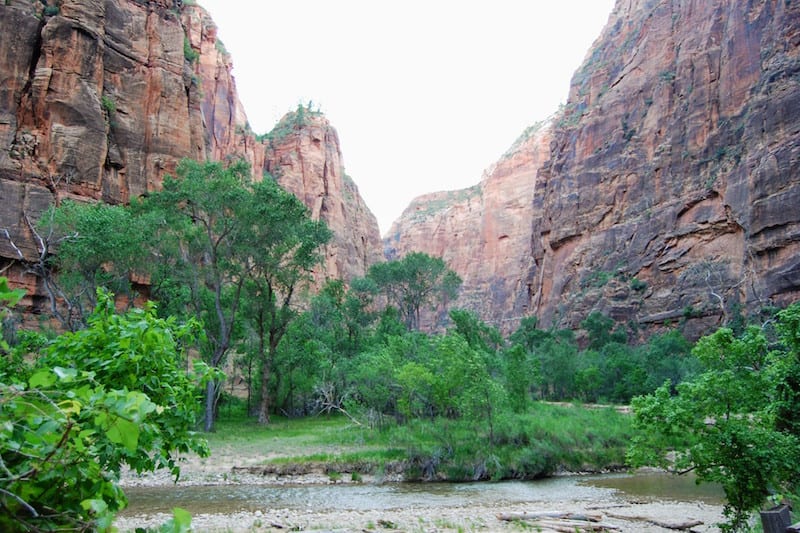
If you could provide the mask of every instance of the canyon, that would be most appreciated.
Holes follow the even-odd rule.
[[[231,58],[217,36],[217,26],[200,6],[178,0],[66,0],[50,6],[24,0],[7,0],[0,9],[0,274],[28,292],[24,305],[34,313],[41,312],[45,297],[41,283],[30,271],[45,251],[36,223],[48,206],[69,199],[123,204],[158,187],[183,158],[221,160],[246,159],[256,180],[270,175],[305,203],[313,217],[327,222],[335,236],[326,249],[322,277],[348,280],[364,275],[371,264],[418,251],[441,257],[465,281],[456,303],[508,333],[525,317],[536,317],[542,326],[575,328],[592,311],[608,314],[635,338],[680,323],[690,337],[743,315],[753,316],[798,299],[800,290],[800,4],[783,0],[752,0],[736,4],[719,0],[618,0],[604,29],[573,76],[567,103],[548,119],[529,128],[473,187],[417,197],[381,240],[376,221],[345,169],[337,131],[322,114],[300,109],[288,113],[268,136],[255,135],[237,94]],[[425,330],[445,327],[446,314],[428,314]]]
[[[475,188],[417,197],[383,239],[388,255],[400,256],[412,250],[440,255],[465,279],[459,302],[502,330],[512,330],[523,316],[535,316],[543,326],[576,328],[591,311],[600,311],[625,326],[633,337],[681,323],[688,336],[695,337],[714,326],[792,302],[800,295],[800,66],[800,4],[779,0],[750,2],[618,0],[603,31],[572,78],[568,102],[545,123],[531,128],[484,176]]]

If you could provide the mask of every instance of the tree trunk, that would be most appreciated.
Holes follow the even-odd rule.
[[[215,384],[213,380],[209,380],[206,386],[205,401],[204,426],[204,432],[210,432],[213,430],[214,416]]]
[[[261,397],[259,402],[258,417],[258,423],[263,425],[270,424],[269,413],[270,404],[269,393],[270,365],[268,360],[265,360],[262,365],[261,388]]]

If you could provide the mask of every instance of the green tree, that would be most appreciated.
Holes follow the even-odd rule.
[[[504,341],[498,329],[483,322],[482,322],[474,312],[462,309],[455,309],[450,311],[449,315],[455,326],[456,333],[464,337],[470,346],[487,353],[495,353],[502,345]]]
[[[746,530],[749,514],[764,502],[769,490],[792,490],[800,476],[800,437],[787,422],[786,415],[793,422],[798,415],[786,413],[784,399],[795,400],[792,377],[798,361],[797,345],[800,305],[795,304],[778,314],[777,343],[771,344],[764,329],[749,325],[738,338],[730,328],[722,328],[698,341],[692,352],[699,360],[702,372],[695,377],[676,386],[676,396],[671,394],[672,385],[668,382],[652,394],[634,399],[635,424],[640,431],[628,452],[632,465],[652,464],[667,467],[679,472],[695,471],[700,481],[717,481],[723,486],[727,500],[724,510],[727,521],[722,527],[726,531]]]
[[[88,328],[59,336],[49,343],[37,343],[38,351],[32,355],[35,362],[11,374],[0,370],[0,460],[0,529],[6,531],[29,530],[109,530],[115,513],[126,505],[126,498],[118,483],[122,464],[138,472],[167,468],[176,476],[180,475],[175,453],[195,452],[203,456],[208,455],[207,443],[192,431],[198,417],[199,382],[206,377],[207,367],[200,366],[196,375],[187,375],[185,349],[197,328],[156,317],[153,306],[119,315],[114,312],[113,297],[101,291],[96,310],[88,317]],[[18,351],[35,345],[29,343],[17,346]]]
[[[240,214],[251,196],[247,189],[250,173],[245,162],[237,162],[227,167],[217,162],[201,163],[186,159],[179,164],[176,177],[166,177],[161,191],[153,192],[134,208],[140,216],[157,222],[149,239],[155,264],[152,277],[154,298],[163,302],[167,312],[187,316],[196,316],[204,326],[202,349],[205,360],[214,368],[221,368],[232,345],[234,328],[247,275],[243,257],[256,241],[248,240]],[[204,428],[208,431],[212,430],[220,382],[211,379],[206,385]]]
[[[258,339],[257,343],[261,377],[260,398],[258,409],[258,421],[262,424],[268,423],[271,404],[269,388],[278,347],[289,325],[298,313],[294,307],[297,293],[313,281],[313,270],[322,260],[322,246],[328,242],[332,234],[324,222],[312,220],[305,205],[267,176],[264,180],[252,186],[253,193],[244,207],[237,215],[241,226],[239,230],[241,242],[248,250],[241,254],[248,281],[244,287],[252,309],[247,318],[252,321]]]
[[[375,283],[390,305],[395,305],[408,330],[418,330],[420,325],[420,313],[423,308],[445,304],[455,298],[462,282],[458,275],[447,267],[443,260],[420,252],[412,252],[400,260],[378,263],[371,266],[368,275]]]
[[[598,350],[607,344],[614,342],[615,343],[623,344],[627,342],[627,336],[624,331],[615,326],[614,320],[596,311],[592,311],[580,324],[581,328],[587,331],[589,340],[588,348]]]
[[[136,296],[133,289],[131,280],[136,273],[147,273],[148,257],[144,252],[147,232],[143,225],[144,220],[135,217],[127,207],[98,203],[79,203],[67,200],[43,215],[39,225],[52,224],[57,236],[56,254],[52,257],[53,279],[46,281],[51,298],[51,312],[71,332],[86,326],[86,317],[97,303],[95,296],[99,287],[124,298],[130,306]]]

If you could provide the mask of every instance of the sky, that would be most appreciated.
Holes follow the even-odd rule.
[[[368,207],[377,217],[381,234],[385,234],[414,197],[431,192],[465,188],[479,183],[485,170],[498,160],[525,128],[551,115],[567,98],[570,79],[607,21],[615,0],[225,0],[198,0],[216,22],[219,37],[232,57],[235,82],[251,127],[258,133],[267,133],[285,113],[304,103],[319,107],[338,132],[346,173],[355,181]]]

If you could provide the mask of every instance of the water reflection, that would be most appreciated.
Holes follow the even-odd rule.
[[[626,474],[602,476],[586,480],[587,484],[598,487],[615,489],[629,498],[646,501],[663,500],[685,502],[702,502],[715,505],[720,505],[724,503],[724,493],[720,485],[713,483],[697,483],[697,479],[694,475],[688,474],[679,476],[657,472],[638,472],[634,474]]]

